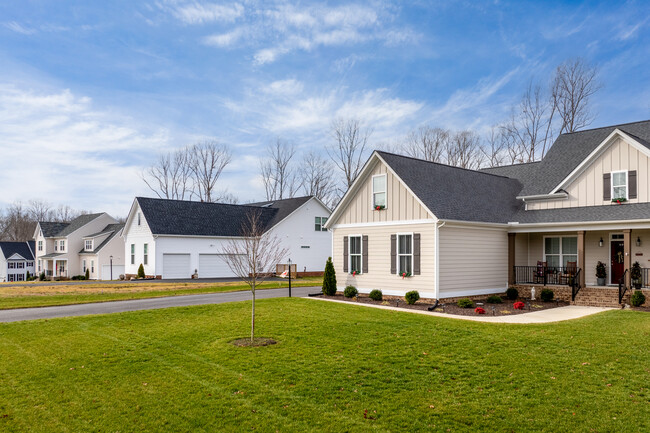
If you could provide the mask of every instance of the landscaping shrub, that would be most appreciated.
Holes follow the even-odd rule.
[[[45,281],[46,277],[45,276],[45,272],[41,272],[41,274],[39,276],[39,280],[41,281]]]
[[[467,298],[463,298],[463,299],[458,300],[457,305],[462,308],[472,308],[474,305],[473,301],[471,299]]]
[[[525,306],[524,302],[519,301],[514,303],[513,306],[514,309],[523,310]]]
[[[487,303],[496,304],[500,304],[503,302],[501,297],[497,295],[492,295],[487,298]]]
[[[89,278],[89,269],[86,269],[85,274],[85,279],[88,280]]]
[[[511,287],[507,289],[506,294],[507,298],[510,300],[516,300],[518,297],[518,291],[516,288],[512,287]]]
[[[357,296],[358,295],[358,291],[356,288],[356,287],[350,285],[344,288],[344,296],[347,298],[352,298]]]
[[[554,294],[553,290],[547,288],[542,290],[540,296],[542,301],[547,302],[549,302],[553,300],[554,298]]]
[[[137,272],[137,277],[140,278],[144,279],[145,277],[145,273],[144,269],[143,264],[140,264],[140,265]]]
[[[26,271],[26,280],[29,281],[30,281],[31,276],[29,271]]]
[[[369,298],[375,301],[381,301],[383,297],[382,291],[377,289],[373,289],[369,294]]]
[[[405,299],[408,304],[411,305],[415,304],[420,298],[419,292],[414,290],[415,291],[410,291],[405,294]]]
[[[646,299],[645,295],[640,291],[635,291],[632,295],[630,301],[632,306],[637,307],[639,307],[645,303]]]
[[[337,285],[335,272],[331,257],[329,257],[327,261],[325,266],[323,282],[322,291],[325,295],[332,296],[336,294],[337,289]]]
[[[483,308],[479,307],[476,307],[474,311],[478,314],[485,314],[486,312]]]

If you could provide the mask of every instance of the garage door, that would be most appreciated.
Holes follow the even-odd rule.
[[[198,274],[199,278],[210,278],[231,277],[235,277],[235,275],[230,269],[224,259],[225,255],[223,254],[199,254],[199,267]]]
[[[125,265],[112,265],[112,279],[115,280],[119,279],[119,275],[125,275]],[[102,273],[100,276],[101,279],[106,280],[111,280],[111,265],[102,265]]]
[[[186,279],[191,278],[192,271],[191,266],[190,254],[163,254],[163,268],[162,275],[163,279]]]

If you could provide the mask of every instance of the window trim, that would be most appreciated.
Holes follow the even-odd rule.
[[[351,238],[355,237],[359,238],[360,252],[359,254],[354,254],[355,257],[359,255],[359,269],[356,275],[363,274],[363,253],[364,255],[363,246],[363,234],[352,234],[348,236],[348,267],[349,273],[353,273],[352,260],[353,255],[351,251]]]
[[[129,245],[131,245],[131,254],[130,252],[131,258],[131,265],[134,265],[135,263],[135,245],[134,243]]]
[[[94,243],[92,239],[88,240],[85,240],[84,243],[85,248],[83,249],[86,251],[92,251],[93,249],[93,245]],[[90,249],[88,246],[90,242]]]
[[[59,240],[59,251],[61,252],[65,252],[65,240]]]
[[[610,191],[611,199],[614,200],[618,198],[625,198],[625,200],[629,200],[629,175],[628,170],[620,170],[616,171],[612,171],[610,175]],[[614,194],[614,182],[615,174],[619,174],[624,172],[625,186],[625,197],[619,197]],[[618,188],[622,187],[622,185],[617,185]]]
[[[43,251],[43,242],[44,241],[40,240],[38,242],[38,251]]]
[[[388,198],[387,191],[388,187],[387,182],[387,175],[388,174],[385,173],[381,174],[373,175],[371,179],[371,207],[374,211],[377,205],[375,203],[375,194],[379,194],[384,193],[385,195],[385,200],[384,209],[388,209]],[[377,177],[384,177],[385,181],[385,186],[384,191],[375,192],[374,185],[374,179]]]
[[[564,255],[576,256],[576,266],[580,267],[578,250],[577,241],[578,236],[577,235],[547,235],[543,236],[542,248],[543,256],[543,261],[548,264],[547,255],[545,247],[547,238],[557,238],[561,240],[559,244],[560,248],[560,252],[558,254],[560,259],[560,263],[559,267],[562,268],[564,267]],[[563,251],[563,245],[562,238],[576,238],[576,254],[569,253],[565,254]],[[551,256],[555,256],[555,254],[550,254]]]
[[[148,243],[144,243],[143,246],[143,265],[148,265]]]
[[[411,257],[411,270],[410,274],[413,275],[414,259],[414,232],[405,232],[401,233],[396,233],[396,245],[397,267],[397,273],[400,277],[402,274],[400,257],[402,256],[407,257]],[[399,249],[400,244],[399,243],[400,236],[411,236],[411,254],[400,254]]]

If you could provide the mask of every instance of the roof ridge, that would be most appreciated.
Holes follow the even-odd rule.
[[[508,167],[518,166],[532,164],[537,164],[542,162],[541,160],[539,161],[534,161],[519,163],[517,163],[502,165],[491,167],[487,167],[479,169],[481,170],[486,170],[499,168]]]
[[[599,130],[599,129],[616,128],[623,126],[642,123],[649,122],[650,122],[650,118],[645,120],[637,121],[633,122],[629,122],[618,124],[593,128],[585,129],[577,131],[563,133],[559,135],[567,135],[579,133],[583,132]]]

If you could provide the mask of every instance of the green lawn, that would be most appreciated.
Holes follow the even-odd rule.
[[[258,302],[258,335],[277,338],[279,345],[256,348],[236,348],[227,342],[249,334],[250,302],[43,321],[0,324],[0,431],[121,431],[314,431],[578,431],[650,431],[650,317],[643,312],[613,311],[570,322],[539,325],[511,325],[479,323],[301,299],[266,299]]]
[[[26,286],[17,288],[0,286],[0,309],[9,309],[64,305],[159,297],[250,290],[249,286],[241,282],[215,283],[202,283],[198,279],[196,284],[192,282],[186,283],[121,283],[112,285],[85,283],[73,286]],[[322,286],[322,277],[307,277],[292,281],[292,287]],[[266,281],[258,289],[288,288],[288,281]]]

